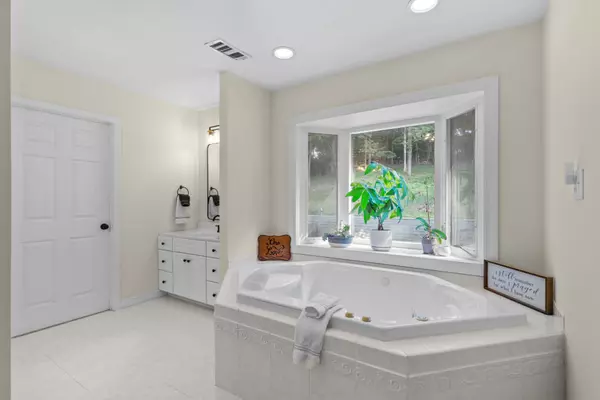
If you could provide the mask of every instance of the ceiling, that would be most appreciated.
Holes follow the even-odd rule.
[[[276,89],[322,76],[406,54],[479,34],[532,22],[541,18],[546,11],[548,0],[440,0],[439,6],[430,13],[417,15],[407,9],[407,0],[162,0],[12,0],[13,52],[46,64],[96,78],[179,105],[195,108],[206,108],[219,103],[218,71],[227,70],[272,89]],[[217,38],[223,39],[253,56],[248,61],[234,61],[205,47],[204,43]],[[272,49],[283,44],[296,49],[297,55],[293,60],[281,61],[272,57]]]

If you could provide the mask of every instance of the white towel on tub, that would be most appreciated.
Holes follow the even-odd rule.
[[[339,305],[334,305],[328,309],[324,315],[320,318],[312,318],[306,315],[306,309],[303,310],[296,324],[293,355],[293,362],[296,364],[304,364],[307,369],[311,369],[320,363],[320,358],[326,331],[330,321],[333,315],[343,307]]]
[[[313,297],[305,308],[306,315],[311,318],[321,318],[325,315],[328,310],[338,304],[339,298],[334,296],[323,293],[319,293]]]

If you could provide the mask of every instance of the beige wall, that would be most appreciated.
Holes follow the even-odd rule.
[[[220,121],[221,125],[220,140],[220,178],[222,189],[221,224],[222,230],[221,241],[223,274],[229,263],[247,259],[257,259],[257,238],[260,234],[269,233],[272,195],[269,169],[270,143],[270,124],[271,93],[264,89],[225,71],[220,77]]]
[[[0,0],[0,400],[8,400],[10,396],[10,270],[10,238],[11,234],[10,223],[10,214],[11,210],[10,203],[10,145],[10,0]]]
[[[587,400],[600,398],[600,379],[598,379],[597,366],[600,359],[600,324],[596,318],[599,301],[597,297],[600,272],[596,251],[598,244],[598,236],[594,231],[600,224],[598,209],[600,202],[600,161],[598,154],[600,147],[600,132],[596,123],[600,106],[600,48],[597,43],[600,36],[600,3],[596,0],[552,0],[546,22],[545,85],[545,178],[546,262],[550,273],[555,275],[557,280],[556,300],[560,311],[564,314],[567,339],[567,381],[569,400]],[[585,200],[575,201],[572,195],[572,187],[564,184],[564,163],[578,161],[585,170]]]
[[[542,121],[542,27],[540,23],[486,35],[416,54],[343,73],[277,92],[273,96],[272,190],[275,228],[281,232],[289,232],[290,203],[288,161],[289,154],[288,145],[291,135],[287,125],[292,118],[307,113],[363,101],[491,76],[500,76],[500,210],[499,247],[501,260],[535,271],[543,271],[543,187],[541,127]]]
[[[208,194],[207,189],[207,161],[206,157],[207,153],[207,146],[212,143],[219,143],[220,139],[220,132],[216,132],[210,137],[207,132],[210,126],[219,125],[219,108],[212,108],[199,112],[199,150],[201,162],[198,169],[199,173],[199,180],[198,193],[201,198],[199,198],[199,221],[204,222],[210,221],[206,218],[207,199]]]
[[[13,57],[12,72],[13,95],[20,97],[118,118],[122,127],[121,182],[120,209],[121,219],[121,293],[123,298],[147,295],[157,290],[157,264],[156,237],[158,233],[177,229],[173,221],[176,190],[180,184],[189,187],[195,201],[204,201],[198,189],[198,168],[200,164],[198,148],[198,111],[178,107],[123,90],[105,83],[47,67],[19,57]],[[196,215],[194,216],[188,228],[196,227]]]

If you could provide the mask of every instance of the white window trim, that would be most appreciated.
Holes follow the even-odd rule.
[[[294,139],[290,141],[290,187],[292,191],[291,202],[292,212],[289,224],[292,235],[292,252],[299,254],[345,260],[351,260],[396,266],[481,276],[483,272],[482,263],[484,259],[498,259],[498,180],[499,117],[498,113],[499,101],[499,77],[489,77],[476,80],[349,105],[300,116],[292,121],[290,130]],[[476,146],[476,169],[478,177],[476,187],[478,202],[478,242],[479,252],[477,260],[468,260],[455,257],[438,257],[424,255],[396,248],[388,253],[374,252],[366,246],[358,245],[350,249],[334,249],[321,245],[307,245],[297,242],[306,224],[306,213],[300,205],[307,205],[307,194],[308,171],[304,168],[307,157],[307,132],[334,134],[338,135],[338,147],[344,138],[349,141],[348,131],[359,132],[364,127],[347,130],[340,130],[319,127],[314,121],[356,113],[473,92],[483,92],[483,104],[476,105],[484,117],[483,135],[478,135]],[[446,141],[445,116],[436,119],[436,152],[445,143],[438,143],[437,132],[439,127]],[[444,164],[438,167],[436,162],[436,190],[447,190],[444,179],[438,179],[438,175],[445,173]],[[338,170],[338,184],[349,186],[350,176],[343,176],[345,169]],[[396,122],[389,124],[380,124],[369,126],[379,129],[398,126]],[[442,210],[438,210],[436,205],[436,214],[445,220],[447,213],[447,206]],[[339,163],[351,160],[346,160],[338,159]],[[346,216],[340,213],[339,218]],[[424,118],[430,122],[432,118]]]

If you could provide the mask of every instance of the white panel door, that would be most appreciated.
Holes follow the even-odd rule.
[[[109,274],[110,230],[102,230],[101,224],[109,224],[111,191],[110,178],[110,133],[108,125],[13,106],[12,123],[12,301],[12,334],[15,336],[103,311],[109,309]]]

